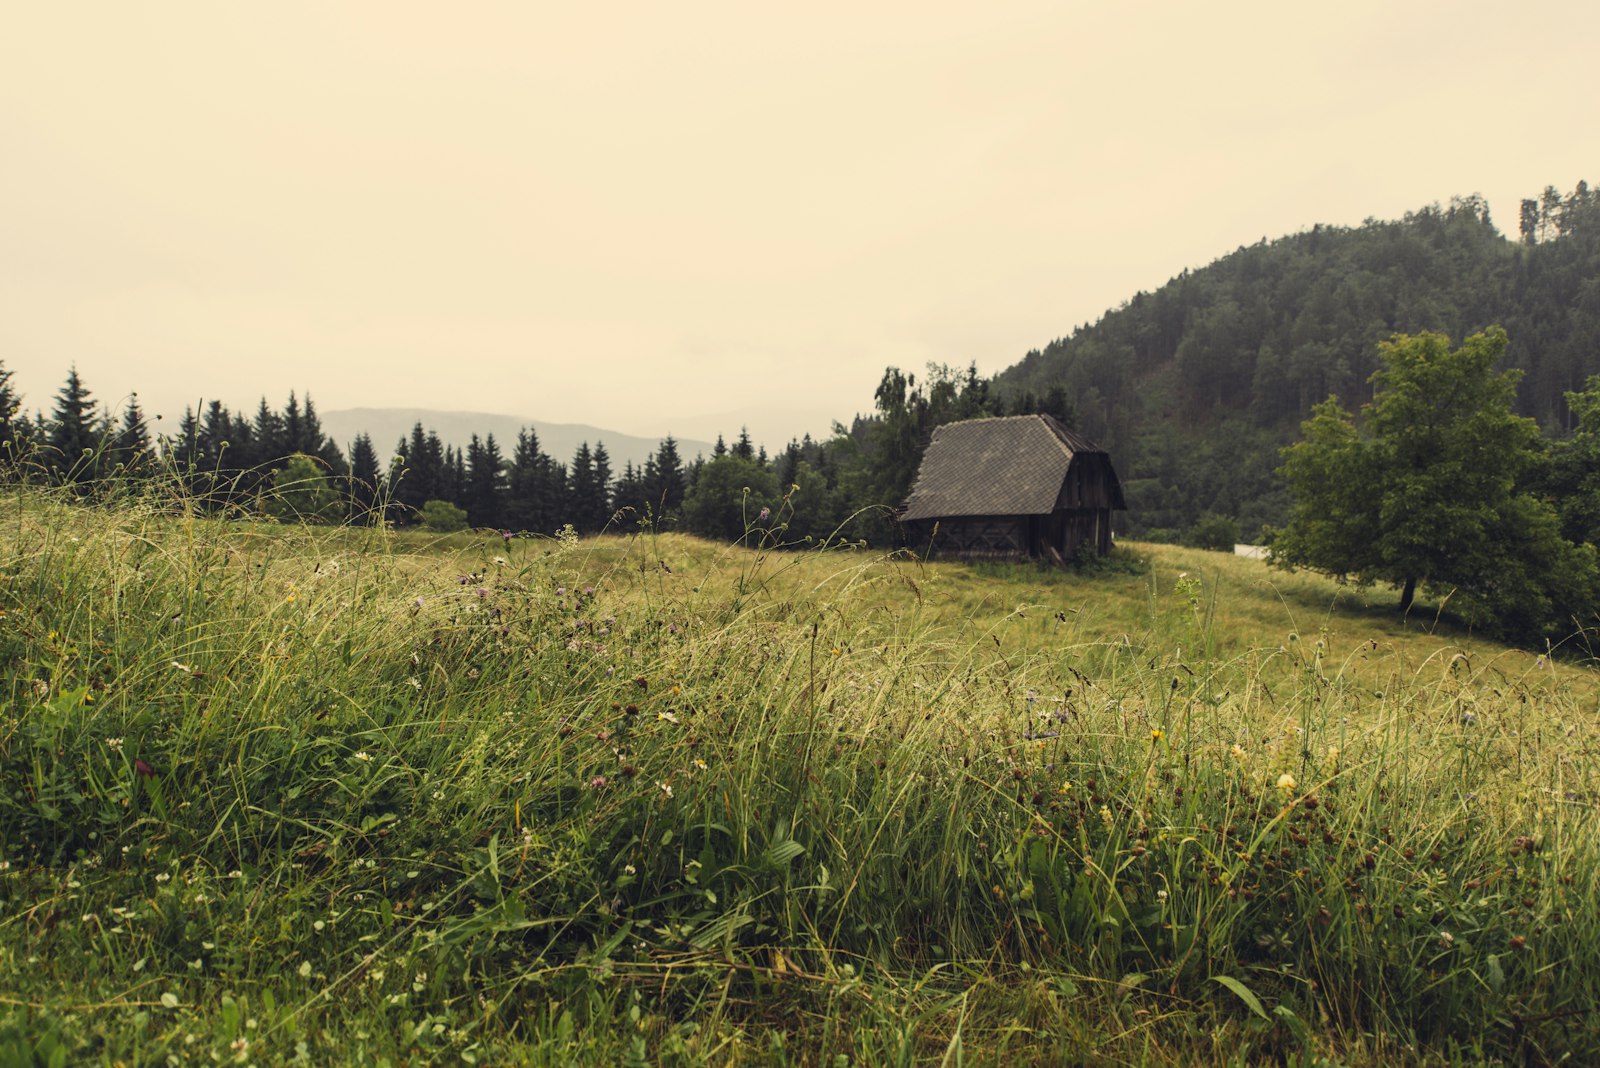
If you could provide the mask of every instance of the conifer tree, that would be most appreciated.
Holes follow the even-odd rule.
[[[492,432],[482,441],[473,433],[467,452],[467,482],[465,496],[465,508],[471,526],[499,529],[505,525],[505,482],[504,461]]]
[[[508,468],[505,501],[505,524],[512,530],[546,532],[552,529],[546,519],[549,509],[546,468],[549,461],[540,448],[536,431],[524,426],[519,433]]]
[[[576,452],[569,473],[563,521],[571,524],[582,533],[592,533],[600,529],[600,524],[596,522],[596,516],[602,509],[595,508],[597,495],[604,495],[596,479],[592,452],[587,442],[582,442]]]
[[[611,491],[610,508],[611,514],[627,527],[633,526],[646,514],[641,471],[630,461],[625,462],[623,471],[614,484]]]
[[[0,464],[15,460],[20,453],[19,428],[21,404],[21,397],[12,384],[13,373],[0,362]]]
[[[346,481],[347,516],[353,523],[367,524],[374,522],[377,517],[376,505],[381,493],[381,478],[377,454],[368,435],[364,432],[357,435],[350,447],[350,473]]]
[[[254,452],[250,459],[252,467],[270,464],[274,461],[285,458],[293,452],[286,433],[283,417],[270,407],[266,399],[261,397],[254,423]]]
[[[613,475],[608,452],[602,442],[597,441],[592,454],[592,470],[594,485],[589,504],[591,511],[589,519],[593,529],[599,531],[608,528],[611,519],[610,494]]]
[[[681,506],[686,487],[682,461],[674,438],[669,435],[661,441],[657,451],[647,465],[642,487],[645,502],[648,506],[649,514],[657,521],[677,513]]]
[[[114,469],[120,466],[125,473],[136,474],[144,472],[151,458],[151,442],[147,422],[138,401],[137,394],[132,394],[125,409],[109,454]]]
[[[50,461],[52,467],[60,477],[73,482],[87,482],[98,474],[98,451],[102,443],[96,402],[73,366],[64,387],[58,392],[56,405],[49,424],[46,440],[51,450]]]

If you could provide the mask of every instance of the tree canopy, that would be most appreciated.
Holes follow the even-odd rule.
[[[1456,350],[1443,334],[1399,335],[1378,347],[1379,369],[1372,376],[1373,400],[1362,408],[1360,425],[1330,397],[1303,426],[1303,440],[1285,449],[1280,471],[1292,494],[1288,523],[1272,540],[1272,558],[1279,566],[1309,568],[1365,584],[1385,582],[1401,587],[1400,609],[1408,611],[1419,588],[1425,588],[1469,623],[1516,636],[1570,629],[1573,615],[1589,613],[1595,584],[1594,549],[1563,540],[1557,510],[1529,489],[1529,479],[1542,465],[1542,442],[1534,420],[1516,415],[1512,408],[1521,372],[1494,370],[1508,343],[1505,331],[1496,327],[1470,337]]]

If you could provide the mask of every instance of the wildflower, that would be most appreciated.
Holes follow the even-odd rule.
[[[658,781],[657,785],[666,799],[670,799],[673,795],[673,788],[668,782],[662,781]]]
[[[1238,743],[1231,745],[1230,754],[1235,760],[1243,761],[1246,756],[1246,751]]]
[[[763,507],[758,514],[758,521],[767,521],[770,517],[770,508],[766,507]]]
[[[109,748],[115,751],[121,751],[123,744],[123,739],[120,737],[108,738],[106,743]]]
[[[419,609],[423,607],[424,603],[424,598],[419,595],[414,599],[414,607]]]
[[[492,561],[495,565],[500,566],[506,565],[508,562],[507,557],[497,555],[492,558]]]
[[[602,775],[593,777],[589,782],[589,786],[594,789],[604,788],[608,782],[607,777]]]
[[[1164,904],[1168,901],[1169,893],[1165,888],[1157,891],[1156,897],[1160,903]]]
[[[708,766],[704,760],[696,757],[692,762],[692,766],[699,771],[703,771],[707,770]]]
[[[665,721],[676,725],[679,721],[676,715],[669,711],[658,712],[657,721]]]
[[[357,761],[368,762],[373,758],[365,751],[359,751],[353,756]]]
[[[1281,774],[1276,782],[1276,788],[1282,791],[1289,792],[1295,790],[1297,786],[1297,782],[1292,775],[1288,773]]]
[[[631,876],[637,873],[636,867],[632,863],[625,865],[624,871],[627,875]]]
[[[1164,733],[1160,728],[1151,729],[1151,739],[1152,743],[1157,743],[1164,737]]]

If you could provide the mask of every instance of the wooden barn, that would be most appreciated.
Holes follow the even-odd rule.
[[[915,483],[899,517],[909,545],[920,552],[971,559],[1046,559],[1062,565],[1088,543],[1103,555],[1111,550],[1111,512],[1126,509],[1122,488],[1106,452],[1046,414],[963,421],[937,427],[926,450]]]

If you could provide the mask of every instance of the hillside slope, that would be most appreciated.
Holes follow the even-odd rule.
[[[1321,227],[1238,250],[1107,313],[1101,320],[1033,352],[996,378],[1003,395],[1066,389],[1078,428],[1114,452],[1128,490],[1132,531],[1182,530],[1208,510],[1237,517],[1247,536],[1282,519],[1285,501],[1274,477],[1279,447],[1292,440],[1311,406],[1332,394],[1352,408],[1369,399],[1377,343],[1395,333],[1442,331],[1457,339],[1497,323],[1511,334],[1507,363],[1525,370],[1518,406],[1549,430],[1561,431],[1569,418],[1563,395],[1600,370],[1600,198],[1582,183],[1565,199],[1549,191],[1520,243],[1498,232],[1482,199],[1472,197],[1352,228]]]

